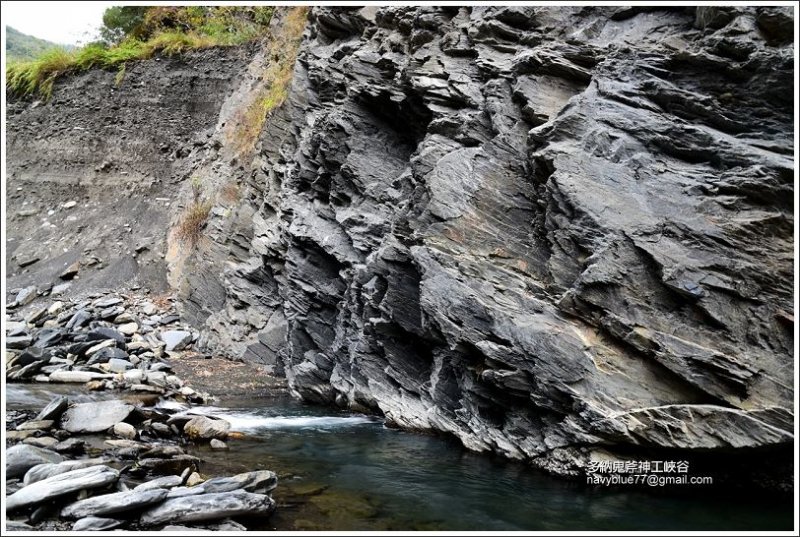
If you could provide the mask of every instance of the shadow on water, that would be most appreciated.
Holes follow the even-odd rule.
[[[193,407],[190,411],[223,417],[231,422],[233,430],[244,433],[244,438],[229,440],[230,452],[214,452],[202,445],[190,450],[205,460],[200,471],[208,475],[228,474],[266,468],[277,472],[280,479],[275,495],[279,509],[262,529],[295,530],[735,530],[784,530],[792,528],[792,500],[777,503],[739,494],[726,497],[717,492],[707,494],[696,490],[687,495],[650,493],[644,490],[590,488],[584,485],[552,477],[520,463],[468,452],[455,440],[438,436],[409,433],[384,427],[379,419],[312,406],[283,397],[257,400],[226,399],[211,407]],[[9,384],[8,408],[38,408],[49,402],[54,386],[36,391],[30,384],[21,389]],[[83,397],[114,397],[92,393]]]
[[[384,427],[380,421],[365,416],[342,413],[283,399],[264,400],[261,408],[253,408],[254,401],[225,401],[204,411],[230,420],[234,429],[246,433],[246,439],[231,441],[231,461],[213,462],[223,470],[247,471],[256,467],[276,470],[281,478],[276,497],[281,508],[270,522],[270,528],[308,530],[747,530],[792,529],[792,504],[758,503],[751,497],[719,497],[696,494],[689,496],[655,494],[640,490],[595,489],[573,482],[548,476],[526,465],[466,451],[457,441],[439,436],[416,434]],[[197,450],[211,460],[210,452],[202,448]]]

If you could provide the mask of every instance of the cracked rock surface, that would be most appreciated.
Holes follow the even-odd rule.
[[[529,460],[556,473],[576,473],[597,450],[625,452],[678,448],[683,453],[711,450],[748,456],[760,449],[789,447],[793,441],[793,249],[792,15],[790,8],[571,8],[453,7],[313,8],[286,105],[269,117],[254,172],[246,185],[252,215],[225,275],[226,305],[207,319],[204,341],[286,373],[292,391],[304,399],[379,412],[395,425],[453,433],[469,448]]]

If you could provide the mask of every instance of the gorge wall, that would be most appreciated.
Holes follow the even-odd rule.
[[[203,330],[207,348],[261,363],[286,377],[293,393],[307,400],[380,413],[396,426],[450,432],[470,448],[527,460],[556,473],[575,474],[592,458],[638,453],[707,454],[791,463],[794,424],[793,393],[793,20],[790,8],[568,8],[451,6],[438,8],[315,8],[310,11],[286,103],[269,115],[255,150],[245,157],[226,155],[224,135],[198,144],[218,185],[233,181],[237,195],[214,200],[204,243],[187,256],[189,268],[171,272],[187,313]],[[48,169],[42,154],[25,149],[38,130],[17,127],[45,107],[58,115],[58,85],[54,103],[35,109],[28,102],[10,125],[9,184]],[[224,72],[208,66],[211,77],[234,80],[256,53]],[[252,77],[224,87],[229,97],[252,86]]]

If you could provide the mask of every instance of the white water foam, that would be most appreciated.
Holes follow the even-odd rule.
[[[224,419],[230,423],[232,431],[247,432],[260,430],[312,428],[317,429],[329,429],[341,427],[348,427],[366,424],[376,423],[376,419],[365,416],[261,416],[255,412],[239,411],[212,406],[199,406],[188,408],[178,403],[164,404],[163,408],[169,408],[175,410],[184,410],[178,414],[191,415],[204,415]]]
[[[350,417],[291,416],[285,416],[265,417],[252,414],[225,412],[214,415],[230,422],[232,430],[239,431],[250,431],[275,429],[306,428],[326,429],[353,426],[374,423],[371,418],[354,416]]]

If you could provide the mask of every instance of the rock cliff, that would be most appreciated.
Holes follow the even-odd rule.
[[[262,139],[259,165],[247,185],[256,204],[248,258],[226,271],[227,306],[207,320],[208,339],[284,371],[294,392],[305,399],[379,412],[398,426],[451,432],[470,448],[525,459],[557,472],[572,473],[600,450],[626,452],[665,448],[742,453],[767,446],[789,446],[793,440],[793,260],[792,16],[789,9],[458,8],[313,9],[296,67],[288,105],[271,117]]]
[[[294,394],[307,400],[381,413],[394,425],[452,433],[469,448],[527,460],[556,473],[575,474],[591,459],[632,453],[756,457],[776,453],[790,464],[793,439],[793,174],[793,22],[791,8],[620,8],[454,7],[318,8],[311,10],[286,103],[269,115],[255,152],[244,158],[225,153],[226,136],[211,136],[196,149],[220,185],[232,177],[238,193],[211,210],[206,240],[172,281],[180,287],[187,316],[204,329],[202,343],[284,373]],[[25,177],[29,165],[20,151],[10,153],[11,177]],[[215,117],[217,133],[224,129],[224,113]]]

